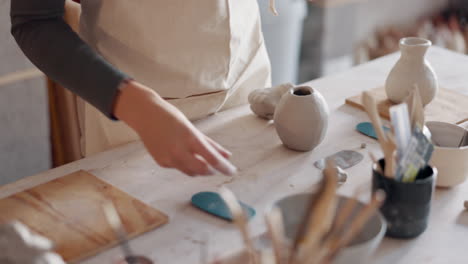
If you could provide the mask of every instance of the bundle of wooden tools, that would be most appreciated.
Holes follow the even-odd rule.
[[[379,115],[376,101],[369,92],[363,92],[362,97],[362,103],[372,123],[377,135],[378,140],[384,156],[385,164],[385,168],[382,168],[380,164],[372,153],[370,153],[371,158],[385,177],[392,178],[398,181],[409,182],[415,181],[419,171],[427,165],[435,148],[427,134],[431,134],[425,126],[425,119],[423,106],[418,88],[416,85],[414,89],[404,103],[390,107],[390,115],[391,119],[390,130],[385,133]]]
[[[231,212],[235,223],[241,233],[245,246],[245,250],[248,257],[248,264],[316,264],[329,263],[337,256],[341,249],[347,246],[360,231],[386,198],[384,192],[379,191],[375,193],[368,204],[361,208],[357,207],[358,203],[357,196],[363,192],[357,191],[354,199],[348,199],[341,208],[337,210],[338,197],[336,193],[338,183],[337,168],[333,160],[329,159],[323,173],[323,178],[317,191],[311,195],[305,213],[294,241],[287,241],[285,235],[282,214],[278,208],[274,208],[265,215],[265,221],[272,246],[272,250],[255,250],[247,225],[247,220],[238,201],[232,192],[224,188],[220,192]],[[223,261],[216,261],[216,263],[223,263]]]

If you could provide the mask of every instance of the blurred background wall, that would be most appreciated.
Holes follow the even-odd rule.
[[[10,33],[10,19],[9,15],[10,5],[10,0],[0,0],[0,185],[49,169],[51,163],[46,83],[44,76],[36,71],[34,67],[24,56],[18,48]]]
[[[300,83],[326,75],[345,70],[355,65],[398,50],[398,41],[400,37],[417,35],[429,38],[435,37],[423,33],[417,28],[430,20],[438,20],[433,24],[440,24],[440,16],[452,6],[455,9],[468,2],[467,0],[322,0],[314,0],[313,3],[300,0],[281,0],[277,1],[279,16],[274,18],[268,11],[268,0],[258,0],[260,5],[264,32],[267,47],[272,63],[274,85],[286,82]],[[443,42],[450,42],[450,36],[444,35],[442,41],[435,41],[437,45],[447,47]],[[302,20],[301,27],[302,32],[298,30],[297,22],[292,21]],[[363,55],[363,45],[370,45]],[[291,65],[291,59],[297,59],[295,63],[299,66]],[[428,31],[438,31],[435,27]],[[306,10],[305,17],[302,9]],[[379,50],[377,53],[371,50]]]

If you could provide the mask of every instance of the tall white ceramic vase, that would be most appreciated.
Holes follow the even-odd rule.
[[[425,55],[428,49],[432,44],[429,40],[421,38],[411,37],[401,39],[399,44],[401,52],[401,57],[391,71],[386,81],[385,88],[388,99],[395,103],[402,103],[414,88],[414,87],[418,85],[421,96],[423,105],[429,104],[434,98],[438,90],[438,83],[436,75],[429,62],[425,59]]]
[[[276,130],[281,140],[285,146],[291,149],[299,151],[309,151],[313,149],[323,141],[328,127],[328,121],[329,111],[328,106],[322,95],[316,90],[308,86],[301,86],[292,88],[282,96],[275,110],[274,117],[274,122]]]

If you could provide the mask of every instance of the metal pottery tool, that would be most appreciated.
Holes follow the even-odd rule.
[[[127,234],[122,224],[121,220],[115,207],[111,202],[110,202],[103,205],[104,212],[106,217],[114,232],[119,240],[119,245],[121,249],[124,256],[125,261],[129,264],[141,264],[152,263],[152,261],[143,257],[134,255],[134,254],[129,245],[127,238]]]
[[[403,153],[399,162],[396,174],[398,179],[407,182],[413,182],[416,178],[420,169],[424,167],[429,161],[431,157],[434,150],[434,146],[427,137],[423,134],[421,130],[416,126],[414,130],[408,146],[404,153]]]
[[[390,107],[389,112],[390,110],[391,121],[394,131],[396,139],[398,152],[400,156],[405,150],[411,138],[412,130],[410,122],[410,118],[407,105],[405,104],[401,104]]]

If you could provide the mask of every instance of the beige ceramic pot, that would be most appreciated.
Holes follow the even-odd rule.
[[[386,81],[385,88],[387,96],[393,103],[402,103],[416,86],[418,86],[420,92],[423,105],[429,104],[434,98],[438,90],[438,81],[435,73],[428,61],[425,59],[425,55],[428,49],[432,44],[429,40],[421,38],[410,37],[401,39],[400,42],[401,57],[392,69]]]
[[[426,125],[429,129],[432,135],[432,140],[436,146],[431,160],[431,164],[438,169],[439,172],[436,184],[439,187],[451,187],[462,183],[468,178],[468,146],[459,147],[460,142],[466,129],[459,126],[448,123],[432,121],[434,122],[427,122]]]
[[[285,146],[291,149],[299,151],[309,151],[313,149],[323,141],[328,125],[328,120],[329,112],[327,103],[318,91],[308,86],[299,86],[291,89],[282,96],[275,110],[274,117],[275,128],[281,140]]]

